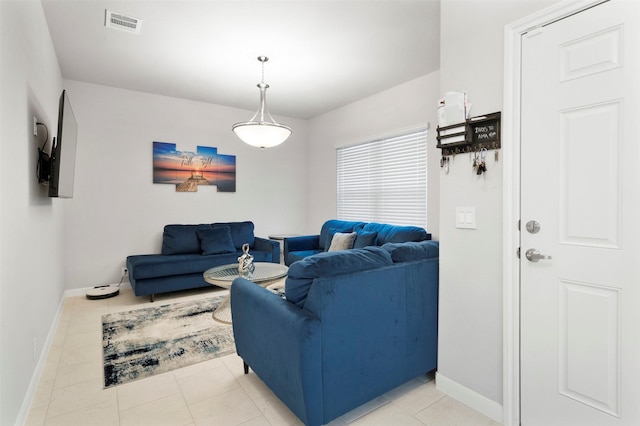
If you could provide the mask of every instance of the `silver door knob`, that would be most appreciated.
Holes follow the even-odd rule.
[[[529,233],[534,234],[538,233],[540,231],[541,227],[540,223],[534,220],[532,220],[526,223],[526,229]]]
[[[525,255],[527,259],[528,260],[532,262],[537,262],[540,260],[551,260],[553,256],[543,255],[536,249],[531,248],[533,249],[528,249],[525,254]]]

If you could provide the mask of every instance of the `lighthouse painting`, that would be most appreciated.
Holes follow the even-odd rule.
[[[153,183],[175,185],[178,192],[197,192],[199,186],[215,186],[218,192],[236,192],[236,156],[219,154],[216,147],[197,146],[196,152],[180,151],[176,150],[176,144],[164,142],[153,142]]]

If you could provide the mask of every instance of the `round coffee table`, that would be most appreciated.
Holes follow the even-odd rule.
[[[245,278],[263,287],[265,287],[274,282],[286,276],[288,271],[288,267],[282,264],[266,262],[254,262],[255,269],[251,276],[242,276]],[[238,270],[238,263],[215,267],[207,270],[203,274],[204,280],[209,283],[225,288],[230,289],[234,279],[240,277]],[[230,300],[230,293],[213,312],[213,319],[221,323],[232,324]]]

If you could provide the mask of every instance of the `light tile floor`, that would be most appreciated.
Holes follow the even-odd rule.
[[[182,425],[257,426],[302,425],[297,418],[262,382],[253,372],[243,375],[242,361],[234,354],[109,389],[103,389],[101,318],[103,314],[149,307],[149,298],[136,296],[128,289],[122,289],[119,296],[102,300],[89,300],[84,297],[74,297],[66,299],[57,330],[26,423],[30,426],[76,425],[167,426]],[[407,383],[330,423],[334,426],[350,424],[358,426],[419,425],[440,426],[468,425],[473,426],[500,424],[436,390],[434,381],[425,376]],[[213,288],[156,296],[156,304],[211,296],[222,290]]]

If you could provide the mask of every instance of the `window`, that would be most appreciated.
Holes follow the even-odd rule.
[[[427,128],[402,135],[337,149],[337,219],[386,223],[398,225],[412,225],[426,227],[427,132]]]

